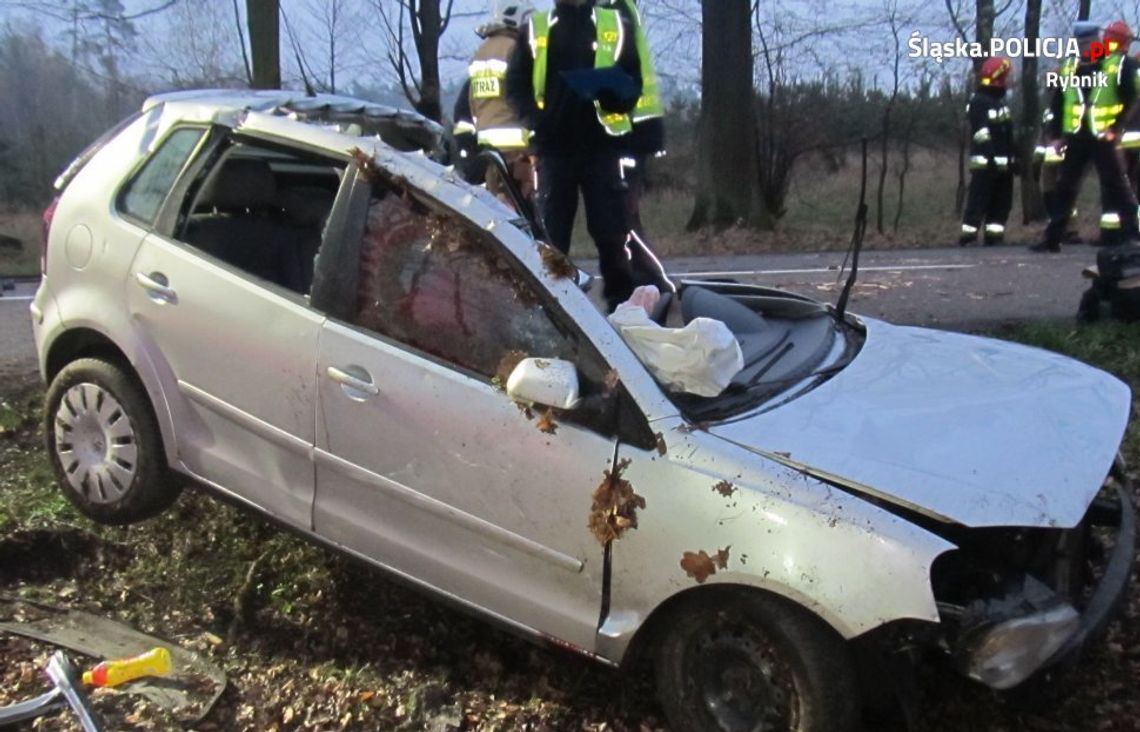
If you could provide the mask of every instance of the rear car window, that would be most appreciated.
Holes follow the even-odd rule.
[[[119,198],[119,210],[123,213],[148,224],[153,224],[162,205],[182,169],[206,130],[198,128],[182,128],[173,131],[123,188]]]

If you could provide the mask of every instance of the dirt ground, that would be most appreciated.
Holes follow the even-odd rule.
[[[166,515],[132,528],[103,528],[82,519],[58,495],[43,457],[39,422],[40,386],[27,378],[0,373],[0,594],[85,610],[122,621],[203,655],[226,671],[230,682],[219,703],[190,730],[405,730],[650,731],[667,729],[646,666],[613,672],[559,650],[535,647],[408,590],[359,565],[277,531],[263,521],[196,492],[187,492]],[[921,710],[915,729],[936,732],[955,730],[1140,730],[1140,589],[1135,584],[1120,616],[1107,635],[1046,701],[1032,701],[1025,710],[958,676],[936,660],[922,665],[917,675]],[[1138,384],[1140,340],[1129,331],[1111,330],[1088,334],[1048,333],[1035,337],[1044,344],[1077,352]],[[0,704],[30,697],[49,688],[39,670],[52,648],[0,632]],[[98,692],[93,702],[111,730],[172,730],[184,728],[176,717],[128,693]],[[36,730],[79,730],[72,719],[61,715],[39,721]],[[1126,451],[1138,465],[1135,434],[1126,442]],[[867,731],[900,727],[869,721]]]

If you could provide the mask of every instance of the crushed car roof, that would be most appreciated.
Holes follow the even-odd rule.
[[[144,111],[161,104],[197,108],[199,116],[214,119],[220,123],[232,125],[233,116],[248,111],[267,113],[333,129],[353,137],[379,137],[390,146],[404,152],[422,150],[436,157],[442,155],[444,147],[444,127],[415,112],[346,96],[330,94],[308,94],[298,91],[282,90],[202,89],[163,93],[149,97],[143,104]]]

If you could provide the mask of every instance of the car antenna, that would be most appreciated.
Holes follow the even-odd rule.
[[[867,179],[868,141],[864,135],[861,140],[861,184],[859,202],[855,217],[854,229],[850,244],[837,278],[841,277],[849,257],[851,261],[851,270],[837,303],[836,308],[839,320],[843,321],[850,292],[857,278],[859,256],[862,246],[866,229],[867,207],[865,200]]]

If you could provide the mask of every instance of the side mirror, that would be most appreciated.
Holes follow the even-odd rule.
[[[507,393],[513,400],[560,409],[573,409],[579,401],[579,385],[576,367],[572,362],[555,359],[528,358],[521,361],[512,371],[506,385]]]

